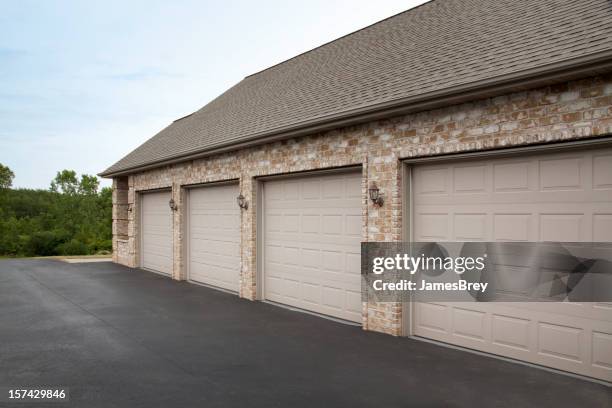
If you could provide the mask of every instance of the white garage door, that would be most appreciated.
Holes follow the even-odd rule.
[[[594,150],[453,163],[421,165],[413,168],[413,220],[412,233],[414,241],[509,241],[612,242],[612,149]],[[413,306],[413,331],[416,335],[607,380],[612,380],[612,303],[420,303]],[[507,290],[511,291],[511,281]]]
[[[172,241],[172,212],[168,205],[172,194],[168,191],[163,192],[147,193],[141,195],[141,206],[142,216],[141,220],[142,230],[141,251],[142,259],[141,263],[143,268],[145,268],[168,275],[172,275],[173,254]]]
[[[361,322],[360,244],[362,222],[361,173],[343,173],[337,174],[284,179],[264,182],[264,297],[268,300],[351,321]]]
[[[189,251],[188,269],[189,280],[210,285],[237,292],[239,288],[240,270],[240,210],[235,199],[239,194],[239,188],[237,184],[226,184],[190,189],[189,194],[188,234],[189,240],[188,245]]]

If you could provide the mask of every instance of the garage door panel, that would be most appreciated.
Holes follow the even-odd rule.
[[[468,164],[456,163],[416,166],[413,170],[413,240],[418,241],[503,241],[612,242],[612,149],[536,155],[518,158],[478,160]],[[610,362],[612,358],[612,308],[606,303],[449,303],[418,303],[414,305],[414,331],[416,335],[612,381]],[[505,266],[506,274],[500,277],[500,291],[519,296],[525,292],[517,277],[530,271],[518,262]],[[548,271],[551,275],[568,274],[552,265]]]
[[[312,250],[321,250],[325,249],[332,250],[344,249],[348,246],[352,245],[356,245],[360,243],[360,239],[354,236],[324,234],[298,233],[287,233],[271,232],[266,235],[266,242],[273,246],[283,247],[290,242],[300,242],[302,247],[302,248]]]
[[[143,241],[144,247],[143,252],[158,253],[161,255],[166,256],[166,253],[161,254],[160,252],[172,248],[172,244],[169,240],[172,238],[170,234],[154,234],[145,232],[146,236],[143,237]],[[146,227],[143,228],[146,229]]]
[[[192,265],[194,276],[206,276],[206,282],[201,282],[214,286],[228,289],[237,286],[232,277],[234,269],[233,267],[228,267],[194,262]]]
[[[313,178],[306,179],[301,182],[300,187],[301,194],[300,195],[302,200],[319,200],[321,197],[321,183],[319,179],[315,177],[311,177]]]
[[[230,257],[235,260],[238,261],[236,254],[239,253],[240,246],[238,242],[228,241],[211,240],[207,240],[203,238],[199,238],[192,241],[195,252],[194,256],[196,257],[202,254],[215,254],[223,256]]]
[[[309,267],[305,267],[302,265],[293,265],[271,264],[269,270],[270,271],[269,276],[279,279],[285,278],[307,284],[320,286],[322,281],[329,282],[333,282],[332,278],[326,272],[316,268]]]
[[[322,288],[319,282],[310,282],[303,280],[300,282],[301,292],[301,300],[306,303],[311,305],[307,308],[312,308],[316,309],[321,306],[322,300]]]
[[[429,303],[421,303],[415,310],[415,317],[416,321],[415,328],[420,333],[425,335],[429,332],[430,336],[433,335],[431,331],[439,333],[447,333],[450,327],[449,322],[448,306],[443,304]]]
[[[206,265],[214,266],[231,269],[234,269],[239,266],[239,261],[235,255],[226,255],[215,253],[207,253],[195,255],[191,256],[191,262],[205,266]]]
[[[266,279],[266,299],[274,301],[282,302],[288,299],[300,300],[300,282],[284,276],[280,277],[274,276],[268,276]]]
[[[325,270],[331,274],[344,271],[346,267],[345,261],[345,257],[343,252],[338,250],[339,251],[323,250],[322,253],[322,265]]]
[[[361,321],[360,243],[361,239],[361,175],[356,173],[320,176],[310,176],[271,181],[264,183],[264,297],[269,300],[348,320]]]
[[[463,165],[465,166],[458,166],[454,169],[453,176],[453,191],[457,194],[464,194],[487,193],[488,191],[487,178],[488,174],[484,165],[477,165],[469,166]]]
[[[168,204],[172,194],[168,191],[144,193],[141,196],[141,263],[142,267],[158,272],[169,275],[172,273],[173,256],[172,213]]]
[[[143,266],[148,269],[167,274],[171,274],[171,261],[166,255],[161,255],[153,249],[150,251],[143,252],[144,259],[147,259]]]
[[[294,248],[289,248],[290,252],[284,252],[284,248],[277,248],[272,251],[266,253],[266,262],[269,266],[265,269],[269,274],[281,273],[302,275],[304,280],[315,280],[323,278],[331,282],[342,282],[356,284],[356,280],[354,276],[354,271],[360,268],[360,254],[352,254],[338,253],[335,259],[328,258],[325,253],[318,251],[302,250]],[[269,258],[267,254],[271,254]]]
[[[346,304],[345,294],[345,290],[341,287],[323,286],[321,291],[322,295],[321,303],[325,306],[334,309],[338,310],[340,312],[345,308]]]
[[[494,163],[492,168],[493,174],[493,184],[495,192],[514,193],[518,193],[527,192],[536,188],[529,175],[530,175],[529,163],[528,161],[521,160],[519,161],[502,161],[499,163]]]
[[[189,190],[188,238],[189,254],[189,280],[210,285],[233,291],[238,291],[240,276],[240,212],[236,202],[239,191],[238,184],[226,184],[196,188]]]
[[[267,276],[271,277],[275,277],[279,279],[284,278],[301,281],[303,280],[308,281],[314,270],[310,268],[305,269],[302,265],[298,264],[291,264],[271,262],[266,259],[266,268]]]
[[[358,290],[346,290],[346,295],[345,302],[346,300],[345,308],[346,312],[353,316],[355,318],[349,320],[359,321],[363,319],[362,312],[362,297],[361,288]]]
[[[192,236],[190,243],[190,247],[192,251],[192,257],[197,258],[198,256],[202,257],[207,256],[210,254],[218,254],[227,256],[235,259],[236,258],[235,254],[239,251],[239,243],[234,241],[226,240],[228,241],[206,239],[204,234],[197,237]],[[235,233],[231,234],[235,236]]]
[[[333,178],[335,179],[322,180],[321,187],[322,199],[337,199],[341,200],[347,196],[345,188],[346,184],[343,179]]]
[[[147,233],[146,238],[153,236],[170,236],[169,231],[171,224],[170,222],[163,222],[164,220],[159,220],[159,218],[166,217],[167,219],[167,215],[148,214],[146,227],[147,229]]]
[[[523,352],[529,352],[531,340],[531,320],[519,317],[493,313],[491,317],[491,340],[493,344],[503,348],[509,348]],[[509,353],[512,351],[505,351]]]
[[[486,312],[464,308],[458,306],[451,309],[452,327],[452,331],[455,336],[464,337],[471,341],[484,342],[487,336],[486,317]]]
[[[194,234],[197,234],[200,229],[205,233],[214,228],[218,234],[225,234],[233,232],[239,227],[239,220],[236,220],[235,213],[227,214],[217,214],[212,212],[207,214],[195,213],[191,213]]]
[[[437,241],[444,241],[449,239],[450,231],[450,219],[449,214],[429,212],[418,212],[416,215],[422,220],[415,228],[415,237],[417,241],[430,241],[428,240]]]
[[[535,236],[537,235],[532,219],[534,215],[530,213],[508,213],[501,208],[500,213],[492,214],[493,222],[492,241],[502,241],[515,242],[535,240]]]
[[[305,233],[335,235],[352,235],[356,238],[360,237],[361,214],[347,214],[347,210],[340,213],[333,213],[322,210],[315,210],[311,213],[304,209],[302,214],[267,214],[265,229],[268,233],[282,232],[289,233],[297,233],[301,235]]]
[[[433,166],[426,168],[414,168],[414,189],[415,193],[420,195],[425,201],[428,196],[437,196],[437,198],[442,195],[448,195],[450,183],[449,176],[449,169],[445,166]]]
[[[346,258],[346,264],[347,266],[346,271],[349,271],[360,270],[361,266],[361,256],[360,252],[348,252],[345,254]]]
[[[302,234],[319,234],[321,231],[321,214],[303,214],[301,218],[301,228]]]
[[[319,250],[317,249],[306,248],[302,248],[300,252],[300,265],[306,270],[310,268],[317,270],[316,269],[321,267],[321,255]]]
[[[577,327],[560,325],[556,323],[538,322],[538,333],[539,341],[538,352],[548,358],[568,360],[572,362],[582,363],[583,361],[581,346],[585,334],[583,329]]]
[[[612,370],[612,355],[609,350],[612,350],[612,334],[598,331],[593,331],[593,364],[604,370]]]
[[[453,218],[453,226],[455,233],[459,240],[464,241],[479,240],[483,240],[487,232],[489,221],[487,214],[481,213],[456,213]]]
[[[603,155],[596,155],[593,159],[593,188],[597,189],[606,190],[612,190],[612,155],[607,154]]]
[[[593,215],[593,242],[605,242],[612,241],[612,213],[601,213]]]

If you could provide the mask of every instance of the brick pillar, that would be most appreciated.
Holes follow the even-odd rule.
[[[367,221],[366,242],[393,242],[401,240],[401,163],[392,151],[381,146],[380,150],[373,150],[367,161],[365,194],[367,198]],[[397,336],[401,335],[402,327],[402,306],[400,302],[395,303],[385,302],[368,302],[363,308],[363,329],[380,332]],[[382,206],[375,205],[369,198],[367,190],[371,184],[375,184],[379,189],[385,201]]]
[[[172,188],[172,198],[177,206],[177,210],[173,212],[173,266],[172,277],[176,280],[183,280],[187,279],[186,270],[184,267],[183,259],[185,255],[183,243],[184,231],[185,227],[183,222],[185,213],[185,206],[186,202],[185,191],[178,183],[173,183]]]
[[[114,262],[128,266],[133,266],[131,262],[135,252],[130,250],[129,223],[129,214],[130,210],[129,195],[129,185],[127,177],[119,177],[113,179],[113,184],[112,199],[113,205],[112,209],[113,257]]]
[[[252,300],[257,299],[257,263],[256,259],[257,245],[256,233],[257,195],[257,183],[254,178],[247,174],[243,174],[240,179],[240,191],[246,199],[248,203],[248,209],[241,209],[241,251],[239,296],[245,298]]]

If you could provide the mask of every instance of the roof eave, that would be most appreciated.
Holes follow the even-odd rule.
[[[405,98],[327,116],[254,135],[248,139],[237,143],[230,142],[207,149],[191,152],[171,158],[114,171],[104,171],[97,175],[107,178],[127,175],[155,168],[257,145],[356,124],[409,113],[442,107],[467,101],[550,84],[612,71],[612,49],[599,53],[500,76],[481,81],[463,84],[417,96]]]

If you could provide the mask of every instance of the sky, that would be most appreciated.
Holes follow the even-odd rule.
[[[71,169],[80,174],[97,174],[111,165],[176,119],[197,110],[246,76],[261,70],[380,20],[425,2],[421,0],[330,0],[290,1],[126,1],[50,1],[0,0],[0,163],[9,166],[15,174],[13,188],[47,188],[58,170]],[[110,180],[102,180],[102,186],[110,186]]]

